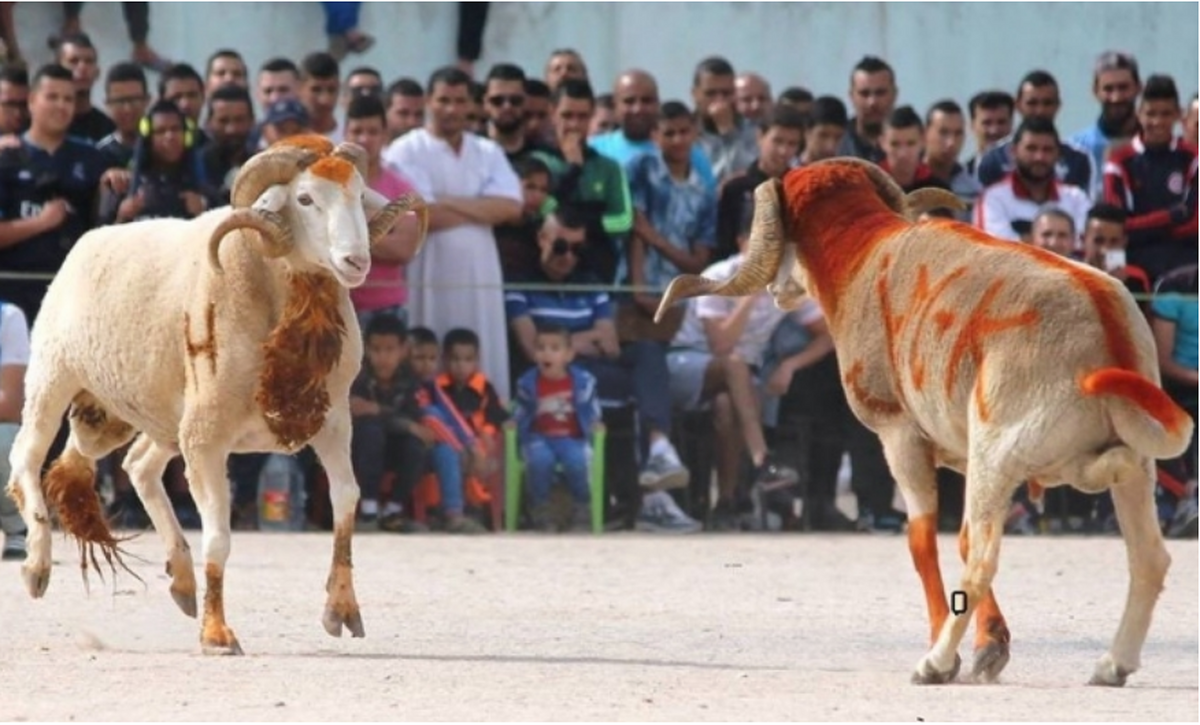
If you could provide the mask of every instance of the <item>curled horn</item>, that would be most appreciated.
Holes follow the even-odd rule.
[[[341,142],[331,154],[335,157],[341,158],[351,163],[358,171],[364,182],[367,181],[369,169],[367,156],[365,150],[357,144],[350,142]]]
[[[746,257],[734,276],[726,280],[714,280],[698,275],[679,275],[670,283],[655,314],[655,322],[659,322],[671,305],[682,299],[704,295],[743,296],[762,290],[778,276],[785,238],[781,216],[781,182],[776,178],[761,183],[755,190],[755,204]]]
[[[418,222],[418,243],[413,255],[418,254],[425,241],[428,229],[428,208],[422,197],[413,191],[390,202],[386,202],[378,212],[368,221],[368,234],[370,243],[373,247],[391,230],[399,216],[410,211],[416,214]],[[376,192],[371,191],[368,195],[368,200],[372,200],[371,193],[381,200],[386,201],[383,197]],[[372,205],[368,203],[368,210]]]
[[[242,167],[231,190],[231,205],[236,208],[249,208],[268,187],[278,184],[287,183],[298,173],[321,158],[315,151],[299,146],[277,145],[257,154],[249,159]]]
[[[946,208],[957,211],[965,210],[967,206],[957,195],[945,189],[934,187],[928,187],[913,191],[906,196],[906,211],[905,215],[910,221],[914,221],[923,213],[938,208]]]
[[[905,194],[901,188],[886,171],[873,163],[853,157],[837,157],[817,163],[822,164],[834,164],[860,167],[865,171],[882,200],[897,214],[906,215],[908,208]]]
[[[279,214],[268,210],[250,209],[236,209],[214,229],[210,237],[208,250],[210,265],[219,272],[223,271],[219,258],[219,250],[222,240],[232,231],[243,228],[252,229],[259,232],[263,241],[263,254],[268,257],[278,257],[286,255],[291,249],[292,245],[290,228]]]

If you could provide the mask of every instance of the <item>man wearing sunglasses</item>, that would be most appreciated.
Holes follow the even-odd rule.
[[[512,64],[502,63],[492,67],[487,76],[484,97],[484,110],[488,123],[488,134],[504,151],[510,163],[515,165],[534,151],[545,149],[526,135],[525,89],[526,75],[520,67]]]

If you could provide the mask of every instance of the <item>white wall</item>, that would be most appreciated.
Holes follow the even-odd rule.
[[[758,70],[780,90],[786,85],[803,84],[815,92],[845,95],[850,67],[864,53],[880,54],[897,69],[902,101],[920,109],[947,95],[964,103],[975,91],[996,86],[1011,92],[1022,74],[1038,66],[1057,76],[1065,98],[1058,125],[1068,133],[1090,123],[1097,111],[1090,93],[1091,63],[1098,52],[1111,48],[1134,52],[1145,74],[1162,71],[1174,75],[1185,97],[1197,90],[1199,6],[1195,3],[749,3],[492,3],[479,74],[496,61],[513,61],[540,75],[550,49],[569,46],[581,50],[599,87],[607,90],[618,70],[638,65],[657,74],[664,98],[688,99],[692,68],[705,54],[722,53],[739,69]],[[225,45],[242,51],[253,69],[272,55],[297,57],[325,45],[322,9],[318,3],[152,3],[151,7],[151,40],[161,51],[201,67],[209,53]],[[351,56],[348,62],[376,65],[389,81],[403,74],[424,80],[434,67],[453,61],[457,3],[363,3],[361,25],[380,40],[366,56]],[[119,2],[86,4],[83,21],[100,47],[103,65],[129,52]],[[18,3],[15,9],[26,54],[36,63],[49,58],[44,38],[58,26],[58,3]]]

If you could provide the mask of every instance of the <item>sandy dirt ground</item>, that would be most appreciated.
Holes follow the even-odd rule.
[[[146,587],[125,574],[85,595],[74,546],[56,533],[54,573],[45,600],[28,599],[15,564],[0,564],[0,611],[5,635],[0,654],[0,720],[858,720],[1193,720],[1198,718],[1197,542],[1170,542],[1174,561],[1138,671],[1123,690],[1084,686],[1115,631],[1128,583],[1123,545],[1117,538],[1010,538],[1005,540],[997,591],[1014,636],[1012,660],[998,685],[911,686],[908,675],[923,652],[927,629],[922,598],[903,537],[888,535],[717,535],[662,537],[625,533],[598,537],[514,535],[477,537],[361,535],[354,540],[357,584],[367,638],[331,639],[319,625],[332,537],[324,534],[235,534],[226,587],[229,620],[248,655],[237,659],[200,656],[198,623],[181,615],[169,597],[160,543],[151,532],[132,545],[148,562],[134,565]],[[953,537],[944,537],[940,548],[950,583],[960,575]],[[959,650],[969,664],[970,641]]]

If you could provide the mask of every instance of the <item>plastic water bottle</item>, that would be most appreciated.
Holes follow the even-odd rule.
[[[259,529],[265,531],[279,531],[302,530],[304,518],[304,477],[299,465],[292,456],[281,454],[270,454],[267,459],[259,476],[258,489]]]

